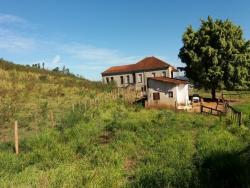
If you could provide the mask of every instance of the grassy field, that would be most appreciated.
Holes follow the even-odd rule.
[[[0,68],[0,89],[1,93],[0,120],[1,141],[0,148],[0,187],[149,187],[250,187],[250,131],[246,126],[239,127],[229,124],[225,118],[221,122],[218,117],[187,113],[177,113],[167,110],[154,110],[144,109],[140,106],[127,105],[122,99],[115,100],[108,96],[112,88],[75,77],[42,71],[22,69],[17,71],[13,68]],[[20,128],[20,155],[15,155],[13,151],[13,130],[12,126],[14,120],[18,120]],[[97,106],[90,106],[86,109],[84,101],[95,99],[99,101]],[[54,114],[55,126],[52,126],[51,113]],[[72,104],[77,104],[73,111]]]

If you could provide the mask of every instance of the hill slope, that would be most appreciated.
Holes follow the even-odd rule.
[[[58,72],[54,72],[46,70],[27,67],[22,65],[17,65],[0,59],[0,127],[0,138],[6,137],[8,141],[9,135],[9,129],[10,125],[14,120],[18,120],[21,128],[29,129],[24,131],[25,134],[30,131],[39,129],[41,123],[46,124],[52,111],[54,114],[55,118],[62,115],[65,111],[65,109],[70,108],[74,104],[85,99],[95,96],[97,93],[101,93],[105,90],[102,84],[98,82],[92,82],[82,78],[79,78],[71,74],[65,74]],[[45,125],[41,126],[45,128]]]
[[[250,187],[249,169],[250,133],[248,129],[244,127],[228,126],[226,119],[221,121],[216,117],[206,116],[198,114],[176,113],[166,110],[147,110],[140,107],[128,105],[121,99],[115,99],[110,96],[110,87],[71,76],[54,74],[50,72],[21,68],[24,70],[0,68],[0,89],[1,93],[0,126],[1,133],[0,156],[0,187],[140,187]],[[13,154],[12,125],[14,120],[18,120],[20,131],[20,155]],[[98,104],[94,103],[86,104],[86,101],[92,102],[98,100]]]

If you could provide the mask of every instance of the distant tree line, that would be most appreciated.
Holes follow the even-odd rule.
[[[66,68],[65,65],[60,69],[60,67],[56,67],[52,69],[51,70],[51,71],[60,73],[68,75],[74,75],[71,73],[70,72],[69,68]],[[43,62],[42,64],[38,63],[30,65],[28,64],[25,66],[29,68],[40,69],[45,70],[45,63]],[[48,70],[47,68],[46,70]]]

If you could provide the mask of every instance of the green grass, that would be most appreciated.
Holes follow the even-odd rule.
[[[113,103],[111,107],[105,106],[94,111],[95,116],[90,120],[84,116],[79,116],[77,112],[68,114],[60,128],[46,129],[36,135],[23,140],[20,145],[20,155],[16,156],[11,150],[13,146],[11,142],[1,145],[0,162],[1,187],[10,186],[26,186],[31,185],[37,187],[49,186],[54,187],[75,187],[80,186],[95,187],[198,187],[232,185],[238,186],[249,185],[249,158],[246,154],[249,150],[249,130],[233,127],[228,129],[217,118],[183,113],[177,114],[171,111],[145,110]]]
[[[243,103],[235,105],[235,108],[242,112],[243,114],[243,124],[244,122],[245,126],[250,127],[250,103]]]
[[[22,67],[17,71],[7,65],[8,69],[0,69],[0,76],[4,79],[0,80],[0,99],[1,103],[0,110],[0,187],[124,187],[128,188],[133,187],[250,187],[250,131],[246,126],[239,127],[228,124],[226,120],[215,117],[188,113],[176,113],[166,110],[148,110],[141,107],[124,104],[123,100],[114,100],[108,96],[113,86],[104,86],[99,83],[93,83],[84,79],[38,71],[28,71]],[[12,125],[14,120],[19,120],[20,155],[14,154],[13,133]],[[98,106],[85,109],[84,104],[88,99],[95,99],[99,101]],[[56,127],[52,127],[51,112],[53,113]],[[74,113],[71,104],[75,104]]]

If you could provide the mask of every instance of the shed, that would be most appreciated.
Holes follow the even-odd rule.
[[[188,80],[183,80],[165,77],[151,77],[153,78],[148,78],[147,103],[149,107],[155,106],[155,107],[159,106],[174,107],[183,107],[188,106],[189,102],[188,84]]]

